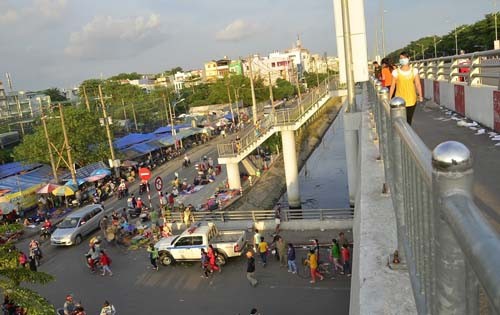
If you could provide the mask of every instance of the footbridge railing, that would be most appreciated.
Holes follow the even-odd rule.
[[[428,79],[452,82],[463,82],[468,85],[479,86],[484,85],[500,87],[500,50],[491,50],[459,55],[436,58],[413,61],[412,63],[419,69],[420,77]]]
[[[294,124],[318,102],[322,98],[329,93],[330,89],[337,86],[337,84],[331,83],[338,81],[330,79],[323,82],[317,88],[313,89],[292,107],[278,109],[266,116],[258,120],[256,125],[246,129],[242,136],[230,142],[226,143],[218,144],[218,154],[220,158],[231,157],[235,157],[242,153],[246,153],[247,149],[252,149],[255,143],[263,137],[269,137],[269,132],[274,133],[273,127]]]
[[[472,180],[473,174],[471,154],[467,147],[458,142],[450,141],[439,144],[431,152],[407,122],[404,99],[396,98],[389,101],[387,89],[381,88],[380,83],[376,82],[371,92],[378,94],[378,101],[373,108],[379,140],[380,153],[384,163],[385,179],[388,185],[396,215],[398,244],[398,250],[408,268],[417,308],[419,314],[479,314],[479,291],[483,289],[488,301],[491,314],[500,314],[500,236],[485,219],[474,202],[472,191]]]
[[[194,212],[193,217],[196,222],[205,222],[203,221],[214,222],[243,221],[250,221],[255,222],[275,219],[275,210],[252,210],[250,211],[222,211],[200,212]],[[343,208],[339,209],[285,209],[281,210],[281,221],[310,220],[318,220],[322,221],[327,220],[352,220],[354,215],[354,209],[350,208]],[[180,212],[175,212],[171,214],[171,220],[178,222],[183,222],[183,214]]]

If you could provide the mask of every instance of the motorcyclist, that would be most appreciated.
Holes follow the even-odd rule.
[[[73,315],[76,309],[76,305],[73,300],[73,296],[71,295],[67,295],[66,298],[65,302],[63,307],[64,315]]]
[[[52,225],[51,221],[47,218],[46,218],[42,226],[44,228],[49,231],[51,230],[52,226]]]
[[[88,265],[92,272],[95,272],[96,270],[96,264],[99,260],[99,256],[100,250],[98,243],[97,242],[95,243],[90,243],[89,248],[90,246],[90,248],[86,256],[87,256]]]

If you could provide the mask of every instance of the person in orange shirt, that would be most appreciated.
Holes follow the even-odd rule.
[[[388,58],[383,58],[381,62],[382,67],[381,74],[382,86],[387,88],[390,89],[392,82],[392,72],[394,69],[394,67]]]

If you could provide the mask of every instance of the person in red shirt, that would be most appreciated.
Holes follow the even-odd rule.
[[[100,263],[102,267],[102,271],[103,270],[101,275],[103,276],[107,275],[106,274],[107,271],[111,277],[113,275],[111,270],[110,268],[111,260],[107,254],[102,250],[100,252]]]
[[[45,219],[44,224],[43,222],[43,227],[48,230],[50,231],[51,227],[52,229],[52,224],[50,220],[49,219]]]
[[[141,209],[142,211],[143,203],[143,202],[140,197],[138,199],[137,197],[137,202],[136,207],[137,209]]]
[[[341,251],[341,254],[343,262],[343,272],[340,274],[347,274],[348,277],[351,276],[350,257],[350,253],[347,244],[343,244]]]
[[[221,268],[216,264],[216,257],[217,255],[215,250],[212,245],[209,245],[208,249],[208,253],[210,270],[213,271],[217,271],[221,272]]]

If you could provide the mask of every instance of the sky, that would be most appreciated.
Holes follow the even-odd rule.
[[[68,88],[76,86],[84,79],[106,77],[123,72],[156,73],[179,66],[185,69],[201,69],[206,61],[223,57],[236,58],[256,53],[263,55],[291,47],[299,33],[303,46],[315,53],[336,55],[336,50],[332,0],[91,0],[0,0],[0,80],[6,82],[5,73],[9,72],[16,90],[38,90],[51,87]],[[427,35],[442,35],[450,32],[456,24],[460,25],[475,22],[494,10],[494,0],[417,0],[411,1],[389,0],[365,0],[365,9],[368,51],[368,56],[373,57],[375,50],[375,30],[380,27],[380,1],[383,1],[385,28],[385,44],[387,53],[404,46],[411,41]]]

